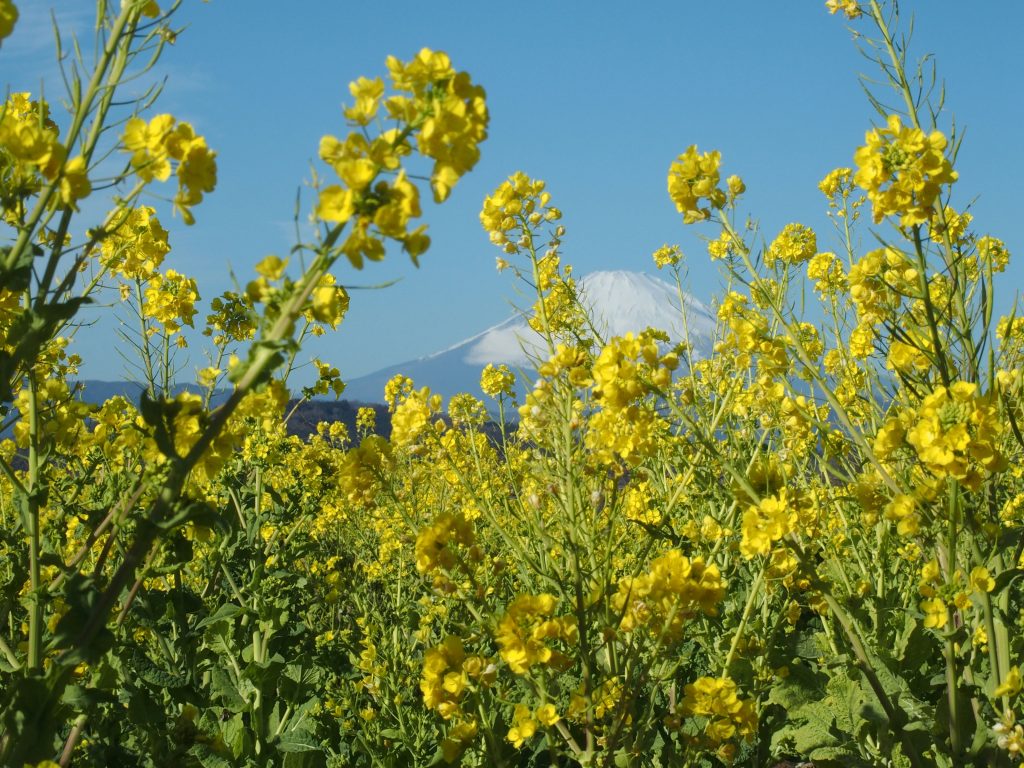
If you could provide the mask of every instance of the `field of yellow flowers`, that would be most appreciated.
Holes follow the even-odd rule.
[[[350,301],[337,275],[398,247],[414,260],[428,248],[419,195],[443,202],[477,161],[489,124],[484,89],[437,50],[387,60],[385,76],[353,81],[345,136],[321,139],[311,241],[297,244],[291,259],[265,257],[244,287],[214,299],[205,326],[214,364],[200,373],[201,393],[172,394],[171,354],[196,316],[197,284],[166,264],[168,234],[142,192],[158,188],[188,224],[217,183],[216,153],[193,126],[124,96],[123,83],[153,65],[177,3],[99,3],[102,50],[61,113],[31,93],[11,93],[0,111],[0,416],[11,437],[0,442],[0,759],[3,766],[670,766],[1011,766],[1024,752],[1021,706],[1024,606],[1024,316],[994,317],[993,281],[1010,259],[1006,244],[949,204],[959,139],[936,126],[927,73],[908,64],[894,3],[827,0],[868,40],[900,110],[865,120],[865,144],[819,184],[835,227],[828,241],[799,222],[763,237],[741,208],[746,185],[717,152],[690,146],[668,164],[667,191],[685,223],[705,231],[708,255],[726,274],[715,354],[702,359],[658,330],[603,339],[582,307],[570,266],[561,261],[562,214],[542,181],[518,173],[496,186],[479,214],[503,268],[533,296],[527,319],[545,348],[526,387],[506,366],[486,366],[480,384],[490,403],[463,394],[447,402],[401,375],[386,387],[391,438],[379,437],[373,409],[361,410],[355,433],[326,422],[307,441],[287,436],[288,378],[305,338],[335,330]],[[68,331],[82,307],[102,296],[131,311],[145,392],[137,404],[118,396],[96,407],[77,399]],[[114,157],[110,213],[82,227],[78,210]],[[668,244],[652,256],[681,285],[681,249]],[[341,389],[337,370],[323,363],[307,397]],[[16,4],[0,0],[0,39],[18,31]],[[219,386],[231,394],[212,408]]]

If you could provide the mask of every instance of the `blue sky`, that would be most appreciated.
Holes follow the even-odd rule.
[[[433,244],[417,271],[399,251],[357,273],[344,266],[336,274],[346,285],[401,281],[386,290],[353,292],[352,311],[340,329],[308,348],[353,377],[448,346],[509,316],[512,279],[495,271],[495,255],[477,219],[482,198],[516,169],[544,179],[565,216],[564,258],[581,274],[600,269],[654,270],[649,254],[663,243],[679,243],[688,255],[690,291],[706,302],[721,284],[693,227],[684,227],[665,191],[666,167],[689,144],[722,150],[725,174],[739,173],[747,183],[746,208],[770,239],[787,222],[799,221],[817,228],[821,250],[833,244],[817,183],[831,168],[849,164],[874,116],[858,84],[857,73],[874,71],[857,51],[842,19],[828,14],[820,1],[651,2],[631,6],[610,2],[443,3],[234,0],[185,0],[177,19],[187,29],[166,52],[160,72],[169,78],[157,110],[191,121],[218,152],[219,187],[196,211],[198,225],[189,229],[165,215],[174,249],[164,264],[196,277],[205,300],[230,287],[228,265],[245,281],[258,260],[270,253],[285,254],[293,241],[292,211],[323,133],[345,134],[341,105],[349,101],[347,83],[359,76],[383,76],[386,55],[409,58],[424,45],[445,51],[487,89],[492,125],[480,162],[443,207],[424,206]],[[1008,310],[1024,277],[1020,181],[1024,174],[1022,78],[1024,67],[1018,36],[1024,25],[1024,4],[1014,0],[966,3],[955,0],[903,0],[903,15],[916,14],[913,54],[935,53],[948,92],[942,123],[966,127],[955,203],[973,202],[976,230],[1003,238],[1018,259],[997,286],[1000,310]],[[46,15],[51,6],[65,26],[88,32],[92,1],[22,0],[20,25],[0,53],[3,80],[11,89],[38,92],[41,76],[52,99],[58,90]],[[111,352],[109,324],[83,331],[77,341],[86,377],[119,378],[123,364]],[[98,217],[101,200],[84,208]]]

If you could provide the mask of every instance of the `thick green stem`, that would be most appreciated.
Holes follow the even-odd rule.
[[[29,619],[28,670],[39,670],[42,665],[42,646],[43,614],[42,587],[40,573],[40,497],[39,432],[38,393],[35,371],[30,371],[28,378],[29,390],[28,417],[29,427],[27,505],[28,519],[30,594]]]

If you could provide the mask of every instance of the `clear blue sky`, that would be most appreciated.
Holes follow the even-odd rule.
[[[593,2],[443,3],[237,0],[185,1],[177,20],[188,27],[164,58],[167,87],[158,107],[194,124],[218,152],[219,188],[196,210],[198,225],[188,229],[169,219],[173,250],[166,264],[196,277],[205,300],[229,287],[228,264],[244,282],[260,257],[290,248],[295,193],[307,177],[322,134],[345,134],[341,105],[349,101],[347,83],[359,76],[383,75],[386,55],[409,58],[424,45],[445,51],[487,89],[492,123],[481,161],[443,207],[424,206],[434,244],[417,271],[399,251],[359,273],[339,268],[341,282],[356,284],[402,279],[387,291],[354,291],[351,314],[340,330],[309,348],[352,377],[445,347],[507,317],[512,281],[494,270],[495,255],[476,218],[484,196],[516,169],[544,179],[566,218],[565,258],[582,274],[599,269],[654,270],[649,254],[663,243],[679,242],[690,256],[690,290],[705,301],[718,290],[719,280],[692,228],[684,228],[665,191],[668,163],[691,143],[722,150],[726,173],[738,173],[747,181],[747,208],[769,238],[784,224],[796,220],[818,228],[820,249],[832,243],[817,182],[832,168],[849,164],[873,116],[856,78],[872,66],[857,53],[842,18],[829,15],[819,0],[763,2]],[[903,0],[904,16],[916,13],[915,54],[934,53],[947,86],[947,115],[968,129],[958,165],[957,204],[973,200],[976,229],[1003,238],[1018,259],[998,285],[1000,307],[1007,310],[1024,278],[1024,244],[1021,205],[1024,52],[1020,45],[1024,4],[1016,0],[965,3],[955,0]],[[58,90],[45,16],[50,5],[67,24],[88,30],[89,0],[21,0],[22,22],[0,52],[2,80],[15,90],[38,91],[41,74],[51,98]],[[78,339],[88,377],[118,378],[122,366],[99,328]]]

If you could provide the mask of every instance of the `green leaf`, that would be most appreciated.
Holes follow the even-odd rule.
[[[228,672],[219,667],[212,667],[211,674],[210,694],[212,700],[220,701],[224,707],[232,711],[238,712],[248,710],[248,704],[233,682]]]
[[[857,736],[860,725],[863,721],[860,715],[864,699],[862,691],[857,683],[844,676],[835,676],[829,680],[827,687],[829,695],[827,701],[831,704],[836,727],[841,733],[847,734],[853,739]]]
[[[791,711],[801,706],[818,700],[825,686],[827,678],[801,663],[794,663],[789,666],[789,675],[776,682],[769,695],[769,702],[780,705],[786,710]]]
[[[236,605],[231,603],[225,603],[219,607],[215,613],[202,620],[196,625],[196,629],[201,629],[210,625],[223,621],[230,621],[243,612],[242,609]]]
[[[63,702],[76,711],[83,712],[101,703],[113,703],[117,700],[107,692],[90,687],[84,687],[80,685],[70,685],[65,690],[62,698]]]
[[[171,689],[185,687],[189,682],[186,675],[159,667],[152,660],[140,653],[134,653],[132,657],[132,665],[136,676],[143,681],[158,689]]]
[[[824,700],[801,707],[797,712],[791,714],[794,720],[804,720],[803,724],[787,732],[793,740],[796,752],[801,755],[808,755],[818,749],[837,745],[837,740],[832,728],[834,720],[828,701]]]
[[[277,749],[281,752],[288,753],[321,751],[320,743],[316,740],[312,734],[304,730],[289,731],[282,735],[276,743]]]
[[[244,723],[242,713],[236,713],[222,726],[222,734],[225,744],[232,750],[232,754],[237,758],[241,756],[246,749],[246,738],[248,734],[248,730]]]
[[[209,746],[202,744],[197,744],[189,750],[189,754],[195,757],[203,768],[233,768],[232,763],[224,757],[212,750]]]

